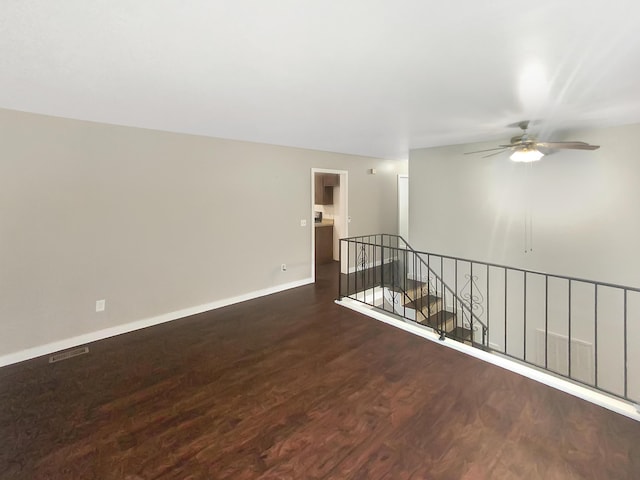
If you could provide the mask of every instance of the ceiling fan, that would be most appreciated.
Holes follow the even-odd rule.
[[[577,141],[553,142],[546,142],[538,141],[537,138],[527,132],[530,123],[529,119],[508,126],[510,127],[518,127],[522,130],[522,134],[512,137],[509,144],[504,144],[494,148],[469,152],[465,152],[465,154],[470,154],[492,152],[480,157],[485,158],[500,154],[508,150],[512,151],[510,159],[516,162],[532,162],[540,160],[548,151],[562,149],[593,150],[600,148],[598,145],[591,145],[585,142]]]

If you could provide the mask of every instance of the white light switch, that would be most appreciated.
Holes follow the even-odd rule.
[[[300,225],[301,227],[305,227],[307,224],[307,220],[305,219],[301,219],[300,221]]]
[[[104,299],[102,300],[97,300],[96,303],[96,312],[101,312],[105,310],[106,305],[106,301]]]

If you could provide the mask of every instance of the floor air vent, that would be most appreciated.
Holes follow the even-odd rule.
[[[80,347],[77,348],[61,352],[54,354],[49,357],[49,363],[53,363],[68,359],[74,357],[85,354],[89,353],[89,347]]]

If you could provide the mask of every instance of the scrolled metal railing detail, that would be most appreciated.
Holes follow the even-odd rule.
[[[475,275],[465,274],[466,282],[460,290],[459,296],[466,304],[471,311],[475,313],[477,317],[482,318],[484,317],[485,311],[484,303],[485,299],[481,292],[481,290],[477,284],[478,276]]]
[[[438,286],[437,280],[435,276],[431,271],[427,274],[422,274],[419,280],[425,284],[425,285],[422,289],[423,296],[432,294],[441,290]]]
[[[367,255],[366,246],[363,242],[359,247],[356,260],[356,265],[360,266],[362,271],[366,270],[367,262]]]
[[[391,302],[394,305],[399,305],[400,303],[400,296],[399,292],[391,290],[390,292]]]
[[[464,309],[462,309],[463,320],[462,323],[463,327],[473,331],[474,332],[480,331],[478,326],[477,323],[473,323],[471,320],[471,315]]]

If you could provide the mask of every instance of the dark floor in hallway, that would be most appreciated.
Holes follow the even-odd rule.
[[[317,283],[91,344],[91,354],[49,365],[45,357],[0,369],[0,479],[75,479],[126,480],[175,479],[465,479],[640,479],[640,423],[636,422],[530,380],[352,312],[333,303],[337,290],[337,266],[319,267]]]

